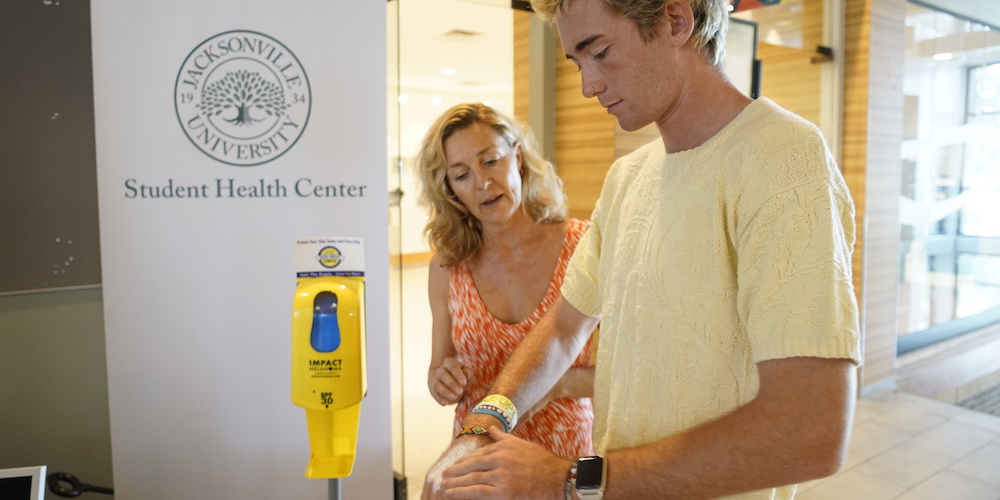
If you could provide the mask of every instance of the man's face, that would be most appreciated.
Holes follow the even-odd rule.
[[[643,41],[638,30],[632,21],[620,15],[612,13],[602,6],[600,0],[575,0],[568,11],[558,16],[556,23],[565,53],[580,69],[584,97],[597,97],[601,105],[616,118],[623,130],[636,130],[652,122],[664,120],[678,91],[681,73],[678,63],[677,49],[671,46],[668,26],[661,24],[655,37],[647,43]]]

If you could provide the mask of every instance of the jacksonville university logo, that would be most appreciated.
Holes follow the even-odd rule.
[[[191,142],[205,154],[223,163],[238,166],[255,166],[274,160],[289,150],[300,137],[308,121],[311,108],[311,90],[305,71],[293,53],[280,42],[267,35],[253,31],[235,30],[218,34],[202,42],[187,56],[177,76],[174,96],[176,112],[180,125]]]

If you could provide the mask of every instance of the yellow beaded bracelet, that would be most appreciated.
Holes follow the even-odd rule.
[[[482,399],[482,403],[490,403],[499,406],[504,409],[509,416],[512,422],[512,428],[513,426],[513,422],[516,422],[517,414],[517,410],[513,402],[505,396],[498,394],[493,394],[487,396]]]

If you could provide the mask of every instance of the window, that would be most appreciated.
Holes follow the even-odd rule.
[[[900,201],[901,239],[899,326],[899,352],[902,353],[1000,321],[1000,141],[1000,32],[985,25],[911,4],[907,16],[907,54],[904,84],[904,141],[900,157],[903,163],[902,196]]]

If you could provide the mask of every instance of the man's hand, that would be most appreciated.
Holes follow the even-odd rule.
[[[432,466],[427,473],[422,491],[421,500],[433,500],[445,498],[441,485],[442,481],[442,472],[462,457],[492,443],[492,439],[488,436],[476,436],[470,435],[456,438],[452,443]]]
[[[554,455],[541,446],[507,434],[497,427],[493,426],[488,430],[496,442],[459,458],[443,472],[442,488],[448,499],[540,499],[563,500],[565,479],[573,460]]]

